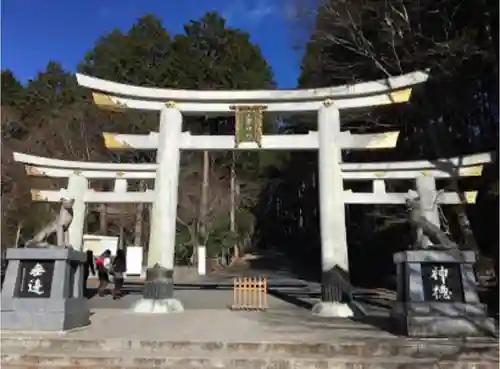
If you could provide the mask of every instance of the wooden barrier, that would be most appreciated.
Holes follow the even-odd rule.
[[[268,285],[267,278],[258,277],[250,278],[244,277],[246,278],[233,278],[233,303],[230,308],[233,310],[258,310],[263,311],[268,309],[267,301],[267,287]]]

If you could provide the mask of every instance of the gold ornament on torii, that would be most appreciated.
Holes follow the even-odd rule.
[[[261,148],[261,140],[263,132],[263,111],[267,109],[266,105],[247,106],[241,105],[243,106],[231,106],[231,109],[235,111],[235,147],[238,147],[241,142],[255,142]]]

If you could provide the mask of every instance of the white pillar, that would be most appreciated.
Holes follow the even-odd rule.
[[[198,274],[201,275],[206,275],[206,247],[205,245],[201,245],[197,247],[197,251],[198,269]]]
[[[182,115],[180,111],[174,107],[167,106],[161,110],[158,143],[157,161],[158,165],[155,182],[155,199],[152,210],[148,258],[148,267],[151,268],[158,262],[160,266],[172,271],[174,267],[174,260],[176,232],[176,221],[178,197],[178,187],[180,164],[180,151],[179,147],[180,137],[182,130]]]
[[[338,140],[340,135],[340,117],[339,110],[333,105],[328,105],[323,107],[319,111],[318,121],[319,141],[319,158],[318,162],[319,168],[319,188],[320,222],[322,257],[322,270],[327,271],[337,265],[344,270],[348,272],[348,260],[345,215],[345,207],[343,195],[343,180],[340,166],[342,158]]]
[[[132,310],[137,313],[171,313],[182,312],[184,309],[180,301],[173,298],[173,275],[175,252],[177,206],[178,198],[178,187],[180,164],[180,152],[179,145],[182,128],[182,113],[171,104],[167,103],[160,113],[160,123],[158,139],[157,161],[158,165],[155,182],[155,200],[152,207],[150,223],[150,235],[148,255],[148,268],[146,272],[146,279],[143,290],[143,298],[134,304]]]
[[[332,287],[325,285],[325,273],[337,266],[344,271],[348,272],[348,256],[345,217],[345,207],[343,195],[343,182],[340,164],[342,159],[340,145],[340,111],[328,100],[318,113],[319,152],[318,150],[319,181],[320,227],[323,277],[322,286],[323,291],[322,302],[313,307],[313,313],[318,315],[343,317],[352,316],[352,311],[347,304],[338,301],[340,296],[334,298],[324,299],[324,289]]]
[[[434,178],[429,176],[421,176],[416,179],[416,186],[418,195],[420,199],[422,214],[428,221],[440,227],[440,222],[436,199],[437,192],[436,187],[436,183]],[[427,247],[433,243],[423,233],[421,229],[418,232],[418,241],[422,246]]]
[[[85,194],[88,189],[88,179],[78,174],[72,174],[68,180],[67,193],[74,199],[73,208],[73,218],[68,228],[68,243],[73,249],[81,251],[83,250],[83,237],[86,212],[86,206],[84,199]]]
[[[119,237],[117,246],[117,250],[125,248],[124,239],[124,207],[122,204],[118,208],[120,213],[119,216]],[[125,194],[128,188],[128,184],[127,179],[121,178],[116,178],[114,186],[114,193],[119,194]]]

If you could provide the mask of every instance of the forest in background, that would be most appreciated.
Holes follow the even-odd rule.
[[[423,0],[419,1],[335,0],[296,0],[290,24],[292,44],[294,31],[309,35],[306,41],[295,40],[304,53],[297,88],[311,88],[373,80],[426,69],[430,72],[429,82],[414,91],[410,103],[373,109],[367,112],[341,113],[342,129],[357,132],[402,131],[396,149],[374,152],[343,152],[344,161],[362,161],[431,159],[498,150],[498,1],[480,0],[473,2]],[[180,177],[176,259],[178,263],[194,262],[196,244],[207,244],[209,255],[222,261],[247,251],[284,253],[297,264],[297,271],[311,270],[311,277],[320,272],[320,250],[317,187],[317,153],[264,151],[249,153],[204,152],[183,152]],[[57,206],[31,202],[29,188],[58,188],[61,184],[54,180],[27,178],[22,165],[12,162],[13,151],[68,160],[128,162],[151,162],[155,160],[155,152],[111,153],[104,148],[101,132],[146,133],[157,130],[158,113],[131,111],[123,113],[101,111],[92,104],[90,92],[78,87],[74,75],[63,70],[57,61],[52,61],[32,80],[23,86],[9,70],[2,70],[2,248],[25,242],[42,226],[55,217]],[[276,87],[272,71],[257,45],[251,43],[249,33],[226,26],[224,18],[215,13],[207,13],[201,19],[188,22],[182,34],[172,35],[153,14],[142,16],[126,33],[116,30],[102,36],[76,67],[82,73],[109,80],[136,85],[188,89],[260,89]],[[348,206],[347,226],[352,279],[363,284],[363,276],[375,270],[384,270],[370,281],[382,284],[393,272],[392,253],[408,247],[408,228],[401,206]],[[496,162],[478,179],[457,185],[479,189],[478,204],[471,206],[449,206],[444,209],[443,224],[457,242],[479,251],[487,269],[498,265],[498,166]],[[122,236],[124,244],[148,244],[148,208],[140,205],[91,206],[88,210],[86,232]],[[197,134],[233,134],[233,118],[185,118],[185,129]],[[316,120],[298,115],[278,123],[278,117],[266,117],[265,132],[289,134],[316,129]],[[110,191],[112,183],[91,181],[91,188]],[[145,181],[132,184],[136,189],[150,187],[154,184]]]

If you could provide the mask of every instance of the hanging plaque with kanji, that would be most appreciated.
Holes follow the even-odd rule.
[[[253,142],[257,143],[258,147],[261,147],[261,141],[263,129],[263,112],[266,107],[264,106],[236,106],[232,108],[235,110],[235,147],[238,147],[241,142]]]

